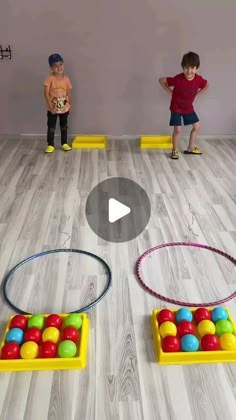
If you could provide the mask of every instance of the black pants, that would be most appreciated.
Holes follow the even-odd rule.
[[[61,114],[52,114],[49,110],[47,113],[47,128],[48,126],[47,135],[47,141],[48,145],[54,146],[54,138],[56,126],[57,118],[57,116],[59,116],[61,135],[61,143],[62,145],[66,143],[67,143],[67,124],[69,112],[68,112]]]

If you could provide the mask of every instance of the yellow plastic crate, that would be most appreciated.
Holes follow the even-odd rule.
[[[161,337],[159,333],[159,325],[157,320],[157,316],[162,309],[154,309],[151,316],[151,321],[155,352],[156,362],[167,365],[172,364],[195,364],[206,363],[204,364],[213,363],[232,362],[236,362],[236,350],[229,350],[207,351],[203,351],[199,350],[195,352],[185,352],[183,351],[170,353],[162,351],[161,342]],[[224,308],[228,313],[229,317],[229,321],[233,324],[234,328],[234,333],[236,336],[236,327],[235,322],[232,318],[228,309],[229,308]],[[193,314],[197,308],[189,309]],[[175,315],[178,309],[174,310],[170,309]],[[206,308],[211,312],[215,308]]]
[[[80,339],[79,343],[77,347],[77,353],[75,357],[71,358],[46,358],[26,359],[22,359],[4,360],[0,358],[0,371],[22,371],[45,370],[50,370],[81,369],[86,367],[87,361],[88,331],[89,333],[89,319],[85,313],[79,313],[82,319],[82,325],[80,331]],[[0,344],[0,356],[1,354],[1,350],[5,343],[5,339],[8,332],[11,320],[16,314],[9,318],[2,340]],[[70,314],[58,314],[63,321]],[[50,314],[41,314],[45,318]],[[29,319],[32,315],[24,315]]]
[[[107,144],[107,137],[102,135],[79,135],[75,137],[72,143],[72,147],[73,149],[78,148],[95,148],[102,149],[106,148]]]
[[[140,139],[140,148],[143,149],[171,149],[172,147],[172,140],[171,136],[162,136],[158,135],[154,136],[148,135],[142,135]]]

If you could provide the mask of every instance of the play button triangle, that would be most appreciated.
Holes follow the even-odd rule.
[[[119,201],[113,198],[110,199],[109,200],[109,209],[108,214],[109,222],[112,223],[113,223],[127,215],[131,212],[131,208],[125,205]]]

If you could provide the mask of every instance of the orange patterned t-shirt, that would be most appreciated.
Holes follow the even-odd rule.
[[[63,76],[62,80],[57,78],[52,74],[46,78],[43,85],[49,87],[49,94],[51,102],[54,108],[56,113],[64,113],[69,111],[70,109],[70,105],[69,101],[68,92],[72,87],[70,80],[67,76]]]

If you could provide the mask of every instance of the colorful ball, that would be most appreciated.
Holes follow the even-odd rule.
[[[45,325],[46,328],[51,327],[55,327],[59,329],[60,329],[62,324],[62,320],[60,316],[57,314],[51,314],[46,318]]]
[[[176,314],[175,318],[177,323],[180,323],[182,321],[187,321],[191,322],[193,318],[192,312],[189,310],[185,308],[180,308],[176,313]]]
[[[180,338],[187,334],[195,334],[195,328],[194,324],[188,321],[181,321],[178,325],[177,327],[177,331]]]
[[[70,340],[74,342],[75,343],[77,343],[79,339],[79,337],[80,331],[73,327],[68,326],[64,328],[61,333],[61,340]]]
[[[1,354],[1,358],[6,360],[10,360],[19,358],[20,354],[20,345],[14,342],[8,342],[10,343],[6,343],[2,348]]]
[[[218,320],[216,324],[216,333],[219,337],[224,334],[227,333],[233,334],[234,328],[231,322],[227,320]]]
[[[201,340],[201,347],[203,351],[218,351],[220,348],[220,342],[219,338],[215,335],[211,334],[207,334],[203,336]]]
[[[16,342],[14,343],[21,344],[23,342],[23,338],[24,334],[23,330],[19,328],[13,328],[9,330],[6,336],[6,341],[7,343],[12,342]]]
[[[167,336],[176,336],[177,332],[177,329],[175,324],[171,322],[167,321],[160,325],[160,334],[162,338],[166,337]]]
[[[170,322],[174,322],[174,314],[171,310],[167,309],[162,309],[157,316],[157,320],[159,325],[160,325],[164,322],[168,321]]]
[[[64,326],[71,326],[77,329],[80,329],[82,325],[82,318],[79,314],[75,313],[68,315],[64,322]]]
[[[15,315],[11,320],[10,324],[10,328],[19,328],[23,330],[25,330],[27,326],[27,317],[26,317],[23,315]]]
[[[22,359],[33,359],[37,358],[38,354],[38,346],[35,342],[31,341],[29,341],[25,343],[21,346],[20,353],[20,355]]]
[[[38,329],[42,330],[44,326],[44,317],[41,315],[34,315],[28,319],[28,328],[33,328],[31,327],[40,328]]]
[[[228,314],[226,310],[222,307],[217,307],[212,310],[212,320],[215,324],[216,323],[221,320],[227,320],[228,318]]]
[[[42,333],[40,329],[35,327],[33,327],[26,330],[24,336],[24,342],[31,341],[33,341],[38,344],[40,343],[42,337]]]
[[[181,347],[182,351],[189,352],[194,352],[198,350],[199,348],[199,342],[196,336],[191,334],[186,334],[188,335],[184,335],[181,339]]]
[[[236,350],[236,336],[234,334],[226,333],[222,335],[221,334],[220,341],[220,345],[222,350]]]
[[[178,352],[180,349],[180,341],[178,337],[172,336],[166,336],[162,341],[162,350],[165,352]]]
[[[202,337],[208,334],[215,334],[216,330],[216,328],[213,322],[209,320],[204,320],[200,322],[197,327],[198,333],[200,336],[201,337]]]
[[[42,358],[55,358],[57,354],[57,346],[55,343],[51,342],[43,342],[39,349],[39,357]]]
[[[42,334],[42,341],[44,342],[48,341],[50,342],[57,343],[59,340],[60,336],[60,332],[57,328],[53,327],[49,327],[45,329]]]
[[[204,320],[211,320],[211,315],[210,311],[206,308],[199,308],[195,311],[194,316],[194,318],[197,324]]]
[[[69,340],[65,340],[60,343],[58,349],[58,353],[61,358],[71,358],[75,356],[77,351],[77,349],[76,345],[73,341]]]

